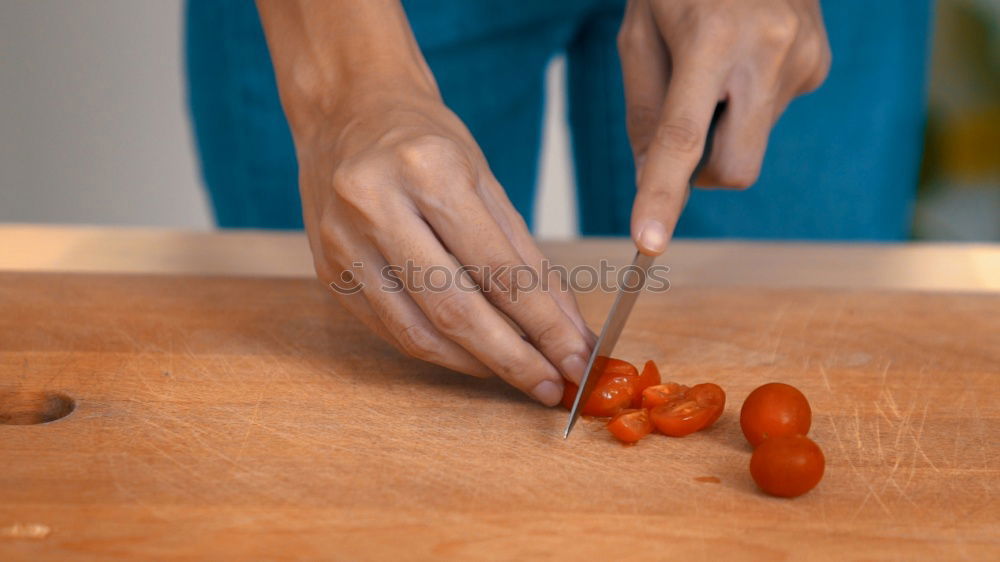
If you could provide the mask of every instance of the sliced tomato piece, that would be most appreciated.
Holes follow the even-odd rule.
[[[642,408],[643,393],[647,388],[661,384],[661,378],[660,373],[654,361],[648,359],[639,375],[636,387],[636,394],[633,398],[631,408]]]
[[[643,409],[627,409],[622,411],[612,418],[606,427],[621,443],[634,444],[653,431],[653,425],[647,410]]]
[[[561,403],[566,410],[571,410],[579,387],[571,381],[565,380],[564,383],[564,392]]]
[[[672,382],[664,383],[648,387],[642,391],[641,398],[641,407],[648,409],[670,402],[686,394],[689,389],[687,386]]]
[[[702,429],[709,427],[717,421],[725,409],[726,397],[724,390],[714,383],[703,383],[693,386],[687,393],[687,397],[693,400],[701,407],[713,410],[713,414],[707,423]]]
[[[725,393],[719,386],[711,383],[702,383],[676,395],[672,400],[654,407],[650,412],[650,416],[656,428],[662,433],[669,436],[680,437],[703,429],[711,425],[720,417],[725,405]]]
[[[673,401],[657,406],[650,411],[650,416],[656,429],[667,436],[681,437],[697,431],[706,425],[713,415],[713,410],[699,407],[696,402],[685,397],[681,397]]]
[[[635,367],[624,361],[612,358],[599,357],[597,365],[598,370],[601,374],[595,387],[581,411],[583,415],[598,417],[611,417],[630,405],[637,394],[638,371]],[[566,381],[562,403],[567,409],[571,409],[578,389],[577,385]]]
[[[597,372],[600,372],[602,376],[624,376],[639,377],[639,371],[635,366],[628,362],[620,359],[601,356],[596,358],[595,365]]]

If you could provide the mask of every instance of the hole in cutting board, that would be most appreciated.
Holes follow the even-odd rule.
[[[75,401],[67,395],[58,392],[12,391],[0,391],[0,425],[30,425],[46,423],[60,419],[71,413],[75,408]]]

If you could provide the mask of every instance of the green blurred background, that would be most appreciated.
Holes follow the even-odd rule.
[[[930,78],[930,101],[924,159],[913,233],[916,239],[977,240],[1000,240],[1000,0],[937,0]]]

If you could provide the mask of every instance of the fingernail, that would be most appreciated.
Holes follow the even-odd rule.
[[[641,227],[639,232],[638,239],[639,246],[650,253],[659,254],[665,251],[667,242],[667,233],[664,224],[655,220],[647,220]]]
[[[562,361],[560,365],[564,376],[573,382],[577,384],[582,380],[586,366],[586,360],[579,355],[574,354],[567,357]]]
[[[562,391],[560,385],[550,380],[544,380],[534,387],[531,393],[538,401],[547,406],[553,406],[561,401]]]

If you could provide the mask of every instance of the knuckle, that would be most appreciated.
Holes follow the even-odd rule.
[[[530,388],[530,383],[533,371],[531,367],[531,362],[524,352],[517,350],[511,350],[499,355],[494,369],[497,375],[504,380],[523,388]]]
[[[340,165],[334,172],[330,186],[339,200],[345,204],[347,209],[370,223],[377,223],[378,219],[374,215],[379,206],[377,205],[378,199],[376,191],[377,181],[369,171],[352,164]]]
[[[770,45],[782,48],[790,47],[794,42],[799,33],[800,21],[797,15],[791,12],[769,13],[759,23],[759,28],[766,43]]]
[[[669,150],[685,153],[693,153],[699,151],[704,141],[704,134],[693,119],[686,117],[679,117],[666,121],[658,126],[654,139],[662,147]]]
[[[516,290],[520,288],[520,280],[518,276],[520,266],[503,255],[486,256],[484,269],[476,274],[478,284],[483,288],[483,292],[491,302],[505,309],[516,299]]]
[[[399,144],[395,149],[398,160],[402,166],[404,176],[411,180],[415,195],[427,205],[445,212],[452,206],[451,202],[462,193],[466,193],[475,189],[477,173],[476,169],[468,154],[458,142],[443,136],[431,134],[409,139]]]
[[[434,302],[431,315],[433,323],[442,332],[449,335],[458,335],[467,336],[471,325],[468,315],[469,312],[464,293],[452,289]]]
[[[442,162],[461,160],[462,154],[461,147],[453,140],[440,135],[432,134],[425,134],[400,142],[395,149],[398,158],[408,172],[419,176],[434,172]]]
[[[331,182],[334,193],[346,200],[352,199],[358,190],[362,188],[364,182],[360,176],[355,166],[350,164],[343,164],[334,171]]]
[[[832,56],[827,45],[822,45],[818,62],[814,65],[814,70],[810,77],[804,84],[804,92],[810,92],[816,90],[826,81],[830,73],[832,65]]]
[[[407,355],[424,360],[429,360],[436,357],[438,348],[436,339],[429,328],[419,325],[411,325],[400,331],[396,336],[401,348]]]
[[[742,166],[732,166],[726,167],[718,171],[716,175],[718,182],[721,186],[737,189],[746,189],[752,186],[756,182],[759,177],[760,170],[759,166],[744,165]]]
[[[623,25],[620,29],[616,37],[616,45],[619,53],[632,53],[641,48],[641,46],[647,43],[648,39],[638,26],[632,25]]]
[[[537,346],[541,349],[560,349],[568,346],[570,340],[568,336],[570,332],[566,328],[558,319],[553,319],[542,324],[535,334],[533,338]]]

